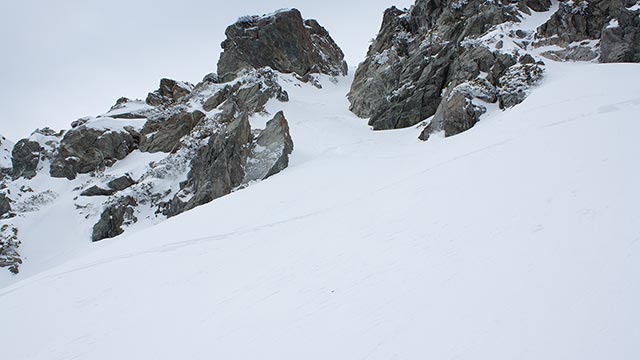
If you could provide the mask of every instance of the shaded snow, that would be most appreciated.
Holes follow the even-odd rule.
[[[506,111],[491,109],[473,129],[452,138],[433,137],[427,144],[416,140],[420,128],[375,132],[347,111],[347,80],[335,85],[324,77],[322,90],[281,77],[292,101],[267,107],[270,112],[284,108],[296,146],[288,170],[253,186],[176,217],[150,229],[93,245],[92,252],[1,290],[3,357],[8,359],[127,358],[179,359],[425,359],[638,359],[640,335],[640,231],[634,224],[640,223],[640,171],[630,164],[637,164],[640,99],[635,87],[640,81],[639,65],[558,64],[548,61],[548,76],[524,103]]]

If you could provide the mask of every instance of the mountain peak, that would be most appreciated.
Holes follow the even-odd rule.
[[[298,9],[283,9],[270,14],[259,16],[244,16],[226,29],[227,39],[221,44],[223,51],[218,63],[218,75],[223,79],[230,79],[244,69],[256,69],[264,67],[269,67],[283,73],[294,73],[302,77],[306,76],[312,73],[319,73],[333,76],[346,75],[347,67],[342,50],[338,47],[325,28],[320,25],[316,20],[305,20]]]

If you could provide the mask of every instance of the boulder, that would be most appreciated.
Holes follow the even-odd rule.
[[[139,135],[134,130],[129,128],[123,131],[96,129],[84,126],[80,126],[67,132],[62,139],[51,165],[50,172],[51,177],[74,179],[78,174],[91,172],[109,167],[116,161],[122,159],[138,147]]]
[[[266,67],[285,73],[294,73],[302,77],[310,73],[321,73],[334,76],[341,75],[346,75],[347,67],[344,61],[344,55],[325,29],[314,20],[304,20],[297,9],[280,10],[270,15],[241,17],[235,24],[228,27],[225,32],[227,38],[221,45],[223,49],[217,68],[219,77],[224,80],[232,80],[242,69],[256,69]]]
[[[132,223],[137,221],[134,208],[137,204],[134,198],[128,196],[119,199],[115,202],[107,206],[103,212],[98,222],[94,225],[92,233],[92,241],[96,242],[108,238],[112,238],[121,234],[125,231],[121,227],[128,223]]]
[[[171,115],[167,120],[156,120],[147,122],[141,133],[140,146],[140,151],[153,153],[158,152],[171,152],[177,150],[181,138],[190,133],[197,123],[205,117],[205,114],[197,110],[193,112],[184,111]]]
[[[132,186],[137,183],[127,174],[125,174],[107,183],[107,188],[103,188],[96,185],[90,187],[83,191],[80,195],[89,197],[94,196],[109,196],[114,194],[119,191],[126,189]]]
[[[265,129],[261,131],[253,143],[250,154],[247,160],[245,168],[245,176],[243,181],[244,185],[253,181],[265,179],[283,170],[288,166],[289,156],[293,151],[294,144],[290,135],[288,123],[283,112],[278,112],[272,119],[267,122]]]
[[[431,133],[444,130],[445,137],[453,136],[472,128],[479,120],[481,115],[486,112],[486,107],[475,102],[475,99],[491,100],[495,103],[496,95],[496,90],[491,85],[487,83],[465,82],[450,90],[446,94],[431,122],[422,132],[419,138],[424,141],[428,140]]]

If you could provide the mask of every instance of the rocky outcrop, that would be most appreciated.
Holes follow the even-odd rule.
[[[179,140],[184,136],[190,133],[197,123],[205,117],[205,114],[197,110],[193,112],[183,111],[172,115],[167,119],[160,119],[148,121],[142,131],[140,143],[140,150],[144,152],[171,152],[177,149],[176,147],[179,146]]]
[[[159,89],[148,94],[146,101],[147,104],[153,106],[157,106],[169,104],[176,102],[188,95],[193,90],[194,86],[188,83],[165,78],[161,79]]]
[[[5,215],[10,213],[11,209],[11,204],[9,198],[8,199],[4,193],[0,193],[0,218],[4,217]]]
[[[128,196],[119,199],[113,203],[108,205],[102,213],[98,222],[94,225],[92,233],[92,241],[96,242],[107,238],[111,238],[119,235],[124,232],[123,225],[136,222],[137,220],[134,214],[134,208],[137,204],[134,198]]]
[[[22,262],[21,256],[18,252],[18,249],[21,244],[18,238],[18,229],[10,224],[5,224],[0,227],[0,268],[6,267],[12,274],[19,274],[19,267]]]
[[[138,134],[135,129],[129,128],[121,130],[99,129],[83,125],[67,132],[62,139],[57,152],[51,165],[50,172],[51,177],[73,179],[79,174],[92,172],[110,166],[116,161],[122,159],[138,147]]]
[[[12,153],[12,177],[15,179],[22,177],[30,179],[36,176],[42,148],[38,142],[27,139],[21,139],[14,147]]]
[[[621,10],[605,27],[602,32],[600,47],[601,53],[600,60],[604,63],[631,62],[640,63],[640,6],[638,11],[632,11],[625,9]]]
[[[224,81],[234,78],[242,69],[256,69],[266,67],[285,73],[294,73],[302,77],[312,73],[321,73],[334,76],[346,74],[347,68],[342,51],[335,43],[327,31],[314,20],[304,20],[297,9],[286,9],[272,14],[260,16],[248,16],[240,18],[236,23],[228,27],[225,32],[227,38],[222,44],[223,52],[218,63],[218,76]]]
[[[260,131],[252,145],[248,159],[246,163],[243,184],[248,184],[253,181],[265,179],[278,173],[288,167],[289,161],[289,156],[293,151],[294,145],[289,130],[288,123],[283,112],[279,112],[269,121],[268,121],[264,130]]]
[[[132,186],[136,183],[128,174],[126,174],[108,182],[106,188],[101,187],[96,185],[92,186],[81,192],[80,196],[109,196],[114,194],[119,191],[126,189]]]
[[[544,24],[538,29],[536,46],[556,45],[563,49],[548,51],[545,56],[554,59],[580,61],[589,61],[597,58],[600,51],[600,62],[640,62],[640,10],[637,0],[595,0],[583,1],[561,1],[557,12]]]
[[[244,177],[244,168],[248,152],[248,145],[251,141],[251,130],[247,116],[243,114],[233,120],[219,133],[211,137],[206,146],[201,148],[191,163],[191,167],[186,184],[167,206],[165,214],[170,217],[204,204],[229,193],[236,187],[240,185]]]
[[[444,130],[448,137],[470,128],[478,119],[481,107],[475,106],[470,93],[453,89],[461,85],[467,88],[483,83],[494,90],[482,100],[492,102],[498,101],[499,88],[510,89],[504,82],[513,77],[504,77],[510,67],[514,66],[526,53],[524,46],[520,52],[513,53],[500,50],[501,45],[490,46],[477,38],[493,30],[492,26],[509,22],[517,24],[520,20],[520,12],[547,11],[552,3],[548,1],[529,1],[491,2],[479,0],[458,1],[418,0],[410,10],[402,10],[392,7],[385,12],[380,32],[370,47],[366,60],[358,67],[349,96],[352,112],[361,117],[369,119],[369,124],[375,130],[393,129],[413,126],[436,114],[436,117],[426,131]],[[526,62],[535,61],[531,56],[522,59]],[[429,138],[424,131],[420,138]],[[521,30],[517,35],[526,36]]]

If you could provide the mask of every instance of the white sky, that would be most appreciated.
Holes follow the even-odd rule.
[[[410,6],[414,0],[321,1],[295,0],[262,1],[258,0],[215,1],[209,0],[99,0],[2,0],[0,4],[0,36],[2,43],[0,61],[0,133],[14,141],[27,136],[36,128],[47,126],[57,129],[68,128],[70,123],[79,117],[104,113],[120,97],[145,98],[147,93],[157,88],[160,78],[167,77],[197,83],[208,73],[215,71],[225,28],[242,15],[269,13],[280,8],[297,7],[305,18],[314,18],[326,27],[343,50],[350,66],[355,66],[363,59],[371,39],[379,29],[384,10],[394,4],[401,8]]]

